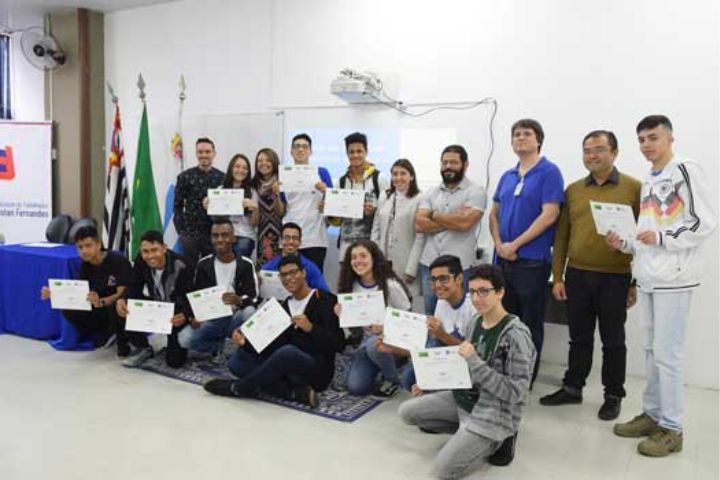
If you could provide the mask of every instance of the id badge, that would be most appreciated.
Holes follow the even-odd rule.
[[[514,192],[514,196],[517,197],[520,195],[523,187],[524,182],[521,180],[516,186]]]

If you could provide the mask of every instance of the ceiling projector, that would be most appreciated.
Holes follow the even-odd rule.
[[[381,101],[379,97],[382,91],[382,83],[379,78],[372,74],[368,73],[362,73],[349,69],[344,69],[340,73],[331,83],[330,88],[331,93],[349,103],[378,103]]]

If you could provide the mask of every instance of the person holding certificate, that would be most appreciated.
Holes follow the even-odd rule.
[[[344,348],[343,333],[338,324],[338,318],[334,311],[337,299],[333,294],[308,287],[304,266],[299,257],[293,254],[283,257],[280,262],[279,271],[282,284],[292,295],[282,302],[282,306],[291,317],[292,326],[286,330],[259,354],[238,327],[232,338],[239,347],[228,363],[230,370],[239,380],[213,379],[204,384],[205,390],[216,395],[235,397],[248,397],[263,391],[282,398],[294,400],[315,409],[318,405],[318,392],[327,388],[335,372],[335,355]]]
[[[179,333],[191,317],[191,309],[186,296],[192,287],[193,272],[186,260],[166,246],[161,231],[149,230],[142,235],[140,243],[140,255],[136,259],[133,269],[134,280],[127,292],[127,299],[145,299],[160,302],[170,302],[174,304],[174,315],[171,320],[172,326],[171,334],[167,335],[166,364],[173,368],[181,368],[187,357],[187,349],[181,346],[178,339]],[[123,366],[135,369],[154,354],[146,337],[142,335],[142,346],[123,361]],[[119,299],[115,305],[119,317],[126,318],[128,314],[128,307],[126,299]]]
[[[386,306],[407,311],[411,310],[411,302],[405,287],[390,267],[379,248],[374,242],[367,240],[355,241],[346,251],[340,272],[338,290],[339,294],[379,291],[383,292]],[[376,349],[376,344],[383,330],[384,317],[379,319],[370,327],[354,330],[361,333],[360,345],[353,357],[348,375],[347,388],[351,394],[360,396],[370,394],[379,399],[387,399],[392,397],[398,392],[400,380],[395,357],[392,353],[381,352]],[[377,384],[376,379],[379,373],[382,380]],[[340,315],[339,305],[336,309],[336,314]]]
[[[454,434],[436,456],[435,467],[438,478],[455,479],[466,475],[486,460],[496,465],[507,465],[514,457],[514,448],[523,408],[526,404],[536,353],[528,327],[502,307],[502,298],[505,292],[505,284],[500,268],[493,265],[481,265],[469,271],[469,290],[472,303],[480,314],[475,323],[465,333],[467,339],[460,344],[458,353],[467,362],[473,387],[468,390],[449,390],[426,393],[415,386],[412,393],[417,397],[404,402],[399,409],[399,415],[406,424],[418,426],[424,432]]]
[[[276,256],[279,250],[279,240],[283,217],[285,213],[285,206],[280,198],[280,189],[278,181],[279,161],[277,153],[270,148],[262,148],[257,153],[255,161],[255,174],[252,181],[252,187],[257,194],[258,204],[258,228],[256,256],[257,265],[261,265]]]
[[[131,265],[124,256],[112,251],[104,251],[97,229],[91,225],[78,229],[74,239],[78,253],[82,260],[78,279],[89,282],[89,290],[87,300],[93,308],[89,311],[81,310],[63,310],[63,315],[78,331],[82,339],[91,341],[96,348],[106,344],[112,339],[113,332],[117,334],[117,357],[126,357],[130,350],[128,335],[126,335],[115,312],[115,303],[124,293],[133,280]],[[42,287],[41,299],[51,299],[50,287]]]
[[[221,354],[225,338],[229,338],[234,330],[254,313],[259,293],[253,262],[245,256],[236,256],[233,249],[234,232],[232,222],[227,218],[215,218],[211,231],[211,240],[215,253],[200,260],[196,269],[193,291],[218,286],[226,291],[222,295],[222,303],[230,306],[234,311],[233,315],[200,322],[194,312],[189,325],[180,332],[180,345],[191,350],[208,354],[216,353]]]
[[[242,204],[244,208],[244,215],[230,215],[229,217],[234,229],[235,241],[233,248],[236,256],[242,256],[250,258],[255,247],[256,233],[256,227],[258,223],[258,199],[257,192],[251,188],[251,170],[249,158],[243,154],[239,153],[231,157],[221,188],[226,189],[243,189],[243,197]],[[207,196],[203,200],[203,206],[207,211],[209,203]]]

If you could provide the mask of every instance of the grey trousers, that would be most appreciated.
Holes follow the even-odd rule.
[[[437,476],[442,479],[456,479],[468,474],[473,469],[479,466],[498,449],[501,443],[468,431],[466,427],[469,420],[470,414],[458,407],[450,390],[426,394],[409,400],[400,405],[399,414],[405,423],[435,432],[454,434],[449,441],[441,448],[435,461],[434,469]]]

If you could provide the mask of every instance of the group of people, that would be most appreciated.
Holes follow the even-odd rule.
[[[278,179],[278,155],[268,147],[257,152],[253,176],[247,156],[236,154],[224,174],[212,166],[216,148],[210,139],[200,137],[195,145],[198,165],[179,174],[174,215],[183,255],[168,249],[159,231],[145,231],[133,266],[120,254],[104,250],[94,227],[81,228],[74,239],[83,262],[79,277],[89,281],[91,311],[66,311],[66,318],[97,345],[105,344],[114,332],[123,366],[137,367],[154,354],[145,334],[124,330],[128,299],[142,298],[175,303],[175,312],[164,358],[170,367],[182,367],[190,351],[222,360],[226,337],[238,346],[226,362],[235,379],[212,379],[203,388],[214,394],[245,398],[264,391],[317,408],[318,394],[332,382],[336,354],[350,347],[353,355],[346,387],[350,394],[390,398],[403,388],[413,397],[400,406],[401,419],[427,433],[453,433],[435,461],[440,478],[458,478],[482,461],[504,466],[512,460],[522,411],[537,375],[542,350],[546,296],[551,272],[553,297],[566,302],[570,339],[568,366],[561,389],[539,400],[545,406],[579,403],[591,366],[596,323],[602,340],[604,401],[597,415],[606,421],[619,417],[626,370],[625,324],[627,309],[637,302],[645,332],[647,380],[642,414],[613,428],[618,437],[647,437],[637,447],[643,455],[664,456],[682,449],[682,354],[691,292],[699,283],[699,245],[716,228],[716,214],[699,164],[674,154],[672,123],[662,114],[643,118],[636,128],[641,151],[652,167],[642,183],[614,166],[619,149],[616,136],[608,130],[590,131],[582,141],[582,159],[589,174],[565,187],[560,168],[541,154],[545,131],[535,119],[520,119],[511,127],[511,144],[518,163],[501,176],[490,206],[489,227],[494,246],[493,264],[478,264],[477,239],[487,200],[485,190],[467,177],[468,154],[461,145],[446,146],[440,157],[441,184],[421,194],[412,162],[402,158],[392,165],[390,182],[368,160],[367,136],[356,132],[345,138],[349,169],[339,180],[339,187],[366,191],[363,219],[324,217],[324,192],[334,184],[327,170],[319,166],[317,187],[311,192],[283,192]],[[428,347],[457,345],[469,367],[472,389],[424,393],[416,384],[410,352],[384,343],[382,318],[368,328],[340,329],[341,309],[335,294],[382,291],[386,306],[411,311],[413,297],[423,296],[428,332]],[[276,270],[289,296],[281,302],[293,325],[258,353],[239,327],[263,306],[257,270]],[[625,238],[616,232],[596,233],[590,201],[630,205],[637,218],[637,235]],[[221,300],[232,307],[233,316],[202,322],[195,319],[186,294],[213,285],[227,288]],[[206,214],[208,188],[244,188],[245,216],[211,217]],[[330,224],[340,226],[340,274],[333,294],[323,274]],[[304,133],[292,138],[291,152],[295,164],[309,164],[313,140]]]

